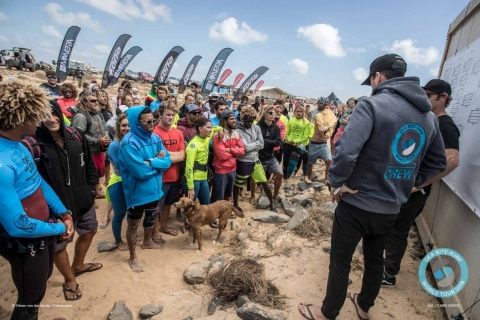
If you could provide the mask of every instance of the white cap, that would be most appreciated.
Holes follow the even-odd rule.
[[[133,87],[132,90],[133,92],[137,92],[139,90],[137,88]]]

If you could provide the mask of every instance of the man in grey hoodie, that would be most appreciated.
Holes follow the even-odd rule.
[[[299,304],[299,311],[310,318],[319,319],[335,319],[343,306],[347,291],[351,260],[357,244],[363,238],[365,270],[360,294],[352,293],[348,295],[356,308],[359,319],[368,319],[368,310],[372,307],[380,289],[383,277],[383,254],[401,205],[406,202],[413,188],[420,186],[438,174],[444,171],[447,163],[437,118],[431,111],[432,107],[417,77],[404,77],[406,70],[406,62],[398,54],[386,54],[372,62],[368,79],[362,84],[371,86],[373,90],[371,98],[361,97],[343,134],[335,144],[336,152],[328,176],[331,186],[332,202],[339,202],[335,214],[335,219],[332,231],[329,274],[326,295],[321,308],[313,305]]]
[[[264,140],[260,128],[252,122],[256,119],[256,112],[254,108],[250,106],[246,106],[241,109],[240,116],[243,122],[239,122],[237,125],[236,130],[239,134],[242,142],[245,148],[245,155],[237,157],[237,161],[236,176],[233,194],[234,207],[243,212],[243,211],[238,204],[239,191],[244,188],[250,176],[254,182],[262,186],[265,193],[270,201],[270,210],[276,212],[276,209],[274,205],[273,196],[271,191],[267,184],[267,179],[259,158],[258,152],[264,148]]]

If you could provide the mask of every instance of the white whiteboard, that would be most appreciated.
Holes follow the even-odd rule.
[[[447,113],[452,117],[461,133],[460,140],[460,165],[456,170],[443,179],[452,190],[480,217],[480,43],[479,39],[446,61],[443,67],[441,78],[451,84],[453,100],[447,109]]]

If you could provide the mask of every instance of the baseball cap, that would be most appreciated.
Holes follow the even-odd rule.
[[[218,97],[219,95],[219,94],[215,92],[212,92],[207,96],[212,97]]]
[[[407,64],[401,56],[397,54],[386,54],[376,59],[371,63],[369,75],[366,80],[361,85],[371,85],[370,80],[370,76],[374,75],[375,73],[391,69],[401,69],[406,71]]]
[[[233,111],[231,110],[224,110],[223,112],[222,110],[221,117],[222,118],[227,118],[227,119],[232,116],[235,117],[235,115]]]
[[[423,88],[425,90],[429,90],[438,93],[447,93],[450,97],[451,95],[451,87],[449,83],[443,80],[439,79],[433,79],[428,82]]]
[[[133,92],[138,92],[138,89],[134,87],[132,89]]]
[[[186,113],[189,113],[193,111],[199,110],[198,106],[194,104],[189,104],[186,108]]]

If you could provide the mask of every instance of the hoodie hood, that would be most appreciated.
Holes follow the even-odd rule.
[[[427,113],[431,111],[432,107],[428,98],[425,92],[420,85],[419,77],[403,77],[401,78],[394,78],[381,83],[373,89],[373,96],[378,95],[385,91],[393,92],[398,94],[408,101],[414,106],[422,112]]]
[[[148,139],[151,137],[152,133],[149,132],[142,127],[139,121],[140,114],[148,107],[144,106],[134,106],[129,108],[126,112],[129,123],[131,130],[134,134],[138,136],[142,139]]]
[[[65,131],[65,124],[63,114],[60,107],[57,102],[56,100],[51,100],[50,99],[49,104],[51,108],[52,114],[56,115],[60,120],[60,131],[62,136],[64,137],[66,136]],[[42,123],[38,128],[37,126],[36,134],[37,134],[42,137],[45,141],[50,141],[54,143],[53,137],[51,135],[48,129]]]
[[[93,93],[92,89],[94,86],[98,86],[99,85],[95,83],[91,83],[89,86],[89,90],[88,91],[89,93]]]

